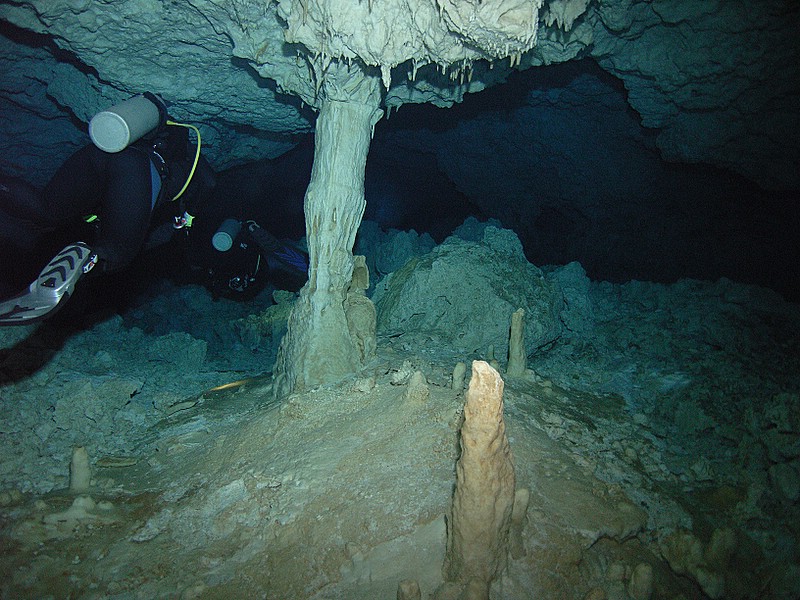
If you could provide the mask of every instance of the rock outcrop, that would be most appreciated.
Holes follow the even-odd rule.
[[[508,355],[510,317],[517,308],[523,308],[528,316],[525,326],[525,350],[527,355],[556,338],[560,331],[559,313],[563,302],[558,286],[525,258],[520,242],[513,232],[490,226],[484,230],[481,242],[471,242],[455,237],[449,238],[427,255],[413,258],[402,268],[389,275],[379,283],[373,296],[378,312],[378,330],[384,334],[402,333],[406,336],[422,335],[439,339],[457,351],[468,353],[486,353],[491,346],[503,360]]]

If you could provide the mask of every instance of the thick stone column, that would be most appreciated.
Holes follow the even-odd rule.
[[[356,68],[332,63],[326,72],[321,90],[322,102],[316,125],[315,152],[311,178],[304,203],[310,265],[309,280],[302,290],[289,320],[287,333],[282,341],[275,370],[278,393],[282,394],[328,382],[333,382],[359,369],[362,354],[348,327],[345,311],[345,301],[353,271],[352,247],[365,209],[364,178],[366,161],[374,125],[380,117],[380,80]]]

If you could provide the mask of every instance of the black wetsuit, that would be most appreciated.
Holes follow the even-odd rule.
[[[8,185],[0,195],[0,241],[30,251],[45,232],[63,231],[69,238],[50,250],[54,252],[65,242],[83,241],[97,254],[98,262],[89,274],[108,272],[126,267],[141,250],[164,244],[174,237],[173,218],[188,213],[196,218],[190,228],[186,229],[188,242],[178,247],[193,271],[213,290],[256,293],[269,275],[269,263],[287,266],[293,279],[281,285],[298,288],[305,281],[307,257],[248,220],[248,209],[235,194],[215,194],[216,176],[207,161],[201,156],[188,187],[177,201],[172,202],[187,180],[194,161],[195,147],[191,146],[186,128],[166,125],[118,153],[107,153],[90,144],[77,151],[64,162],[41,193],[26,185]],[[211,239],[219,226],[226,218],[236,218],[244,223],[233,247],[227,252],[215,251]],[[76,235],[76,228],[86,229],[82,219],[88,215],[98,215],[91,235]],[[16,277],[27,283],[29,275]]]
[[[34,223],[41,230],[54,230],[71,224],[87,215],[99,216],[98,230],[93,240],[86,240],[99,258],[97,271],[105,272],[122,268],[129,264],[144,245],[151,230],[153,213],[160,206],[170,201],[184,185],[194,160],[194,150],[189,148],[188,138],[184,128],[164,126],[162,130],[143,139],[117,153],[107,153],[90,144],[77,151],[64,162],[41,193],[16,193],[4,197],[0,210],[17,219]],[[202,155],[189,186],[169,212],[179,215],[186,211],[193,214],[209,202],[215,182],[214,174]]]

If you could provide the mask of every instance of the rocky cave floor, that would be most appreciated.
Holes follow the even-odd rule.
[[[447,514],[454,485],[463,389],[451,389],[455,363],[489,356],[459,356],[425,335],[380,336],[376,357],[352,380],[274,400],[269,370],[278,340],[246,331],[244,316],[271,303],[265,294],[248,304],[213,300],[202,287],[163,284],[124,313],[98,318],[92,327],[74,332],[51,325],[0,331],[0,441],[1,598],[155,598],[394,599],[401,579],[417,579],[425,599],[441,584]],[[505,417],[519,487],[531,490],[526,522],[505,576],[492,587],[492,599],[800,598],[798,555],[800,478],[800,309],[766,290],[726,282],[591,284],[596,323],[591,334],[560,340],[529,359],[530,375],[506,380]],[[78,445],[87,449],[92,471],[90,488],[82,493],[69,492],[70,460]],[[429,398],[409,397],[407,381],[417,369],[427,377]]]

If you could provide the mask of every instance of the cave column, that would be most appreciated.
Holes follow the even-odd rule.
[[[354,66],[332,65],[327,69],[321,91],[321,102],[315,130],[315,153],[310,182],[306,192],[304,206],[309,257],[309,280],[302,290],[289,320],[287,333],[281,343],[275,370],[277,392],[282,394],[337,380],[359,369],[362,354],[348,326],[345,309],[345,300],[351,281],[354,263],[352,250],[365,208],[364,183],[366,161],[374,125],[382,115],[380,107],[380,79],[366,74]]]

